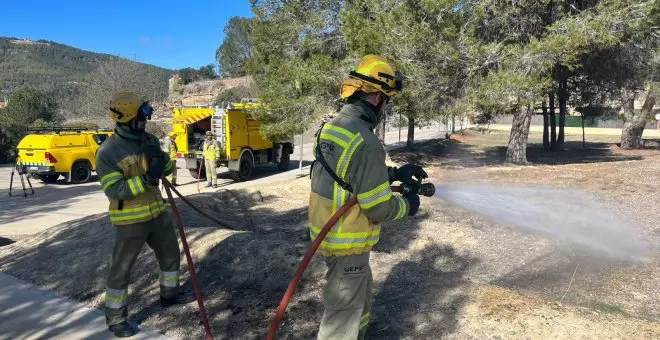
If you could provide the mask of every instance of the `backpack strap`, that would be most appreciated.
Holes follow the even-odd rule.
[[[325,159],[321,151],[320,146],[320,135],[322,130],[325,122],[320,125],[321,126],[317,133],[316,140],[315,158],[323,167],[334,180],[336,182],[340,185],[343,189],[353,193],[353,188],[336,174],[332,169]],[[310,177],[311,175],[311,169],[310,171]]]

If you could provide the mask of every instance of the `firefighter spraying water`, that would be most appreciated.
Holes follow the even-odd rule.
[[[323,255],[328,268],[326,285],[323,296],[324,310],[317,339],[363,339],[369,323],[372,300],[372,275],[369,261],[371,249],[379,241],[381,223],[405,218],[416,214],[420,205],[419,194],[433,195],[435,191],[432,184],[422,184],[422,180],[429,176],[419,165],[407,164],[398,168],[385,166],[385,150],[373,131],[383,114],[383,108],[390,98],[402,90],[402,74],[391,66],[384,58],[374,55],[365,55],[356,68],[341,84],[340,95],[346,102],[339,114],[328,122],[323,124],[317,133],[314,150],[316,161],[311,168],[311,192],[309,206],[309,221],[310,235],[313,241],[289,286],[268,331],[267,339],[274,338],[277,328],[297,283],[315,251]],[[392,182],[401,182],[401,187],[391,187]],[[392,193],[399,192],[400,196]]]

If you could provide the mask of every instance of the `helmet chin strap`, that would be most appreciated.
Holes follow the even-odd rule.
[[[127,124],[132,131],[140,132],[144,132],[146,128],[146,125],[147,121],[145,120],[140,121],[136,118],[128,122]]]

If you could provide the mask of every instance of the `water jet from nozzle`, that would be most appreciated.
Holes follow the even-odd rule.
[[[613,209],[606,208],[591,195],[580,190],[536,187],[518,187],[514,186],[500,187],[476,184],[457,184],[453,185],[438,185],[435,196],[463,209],[473,212],[499,224],[514,227],[521,230],[538,233],[588,248],[617,259],[639,259],[648,251],[632,225],[613,213]]]

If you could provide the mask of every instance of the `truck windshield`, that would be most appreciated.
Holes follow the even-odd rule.
[[[92,136],[94,140],[98,145],[100,145],[106,140],[107,136],[106,134],[96,134]]]

